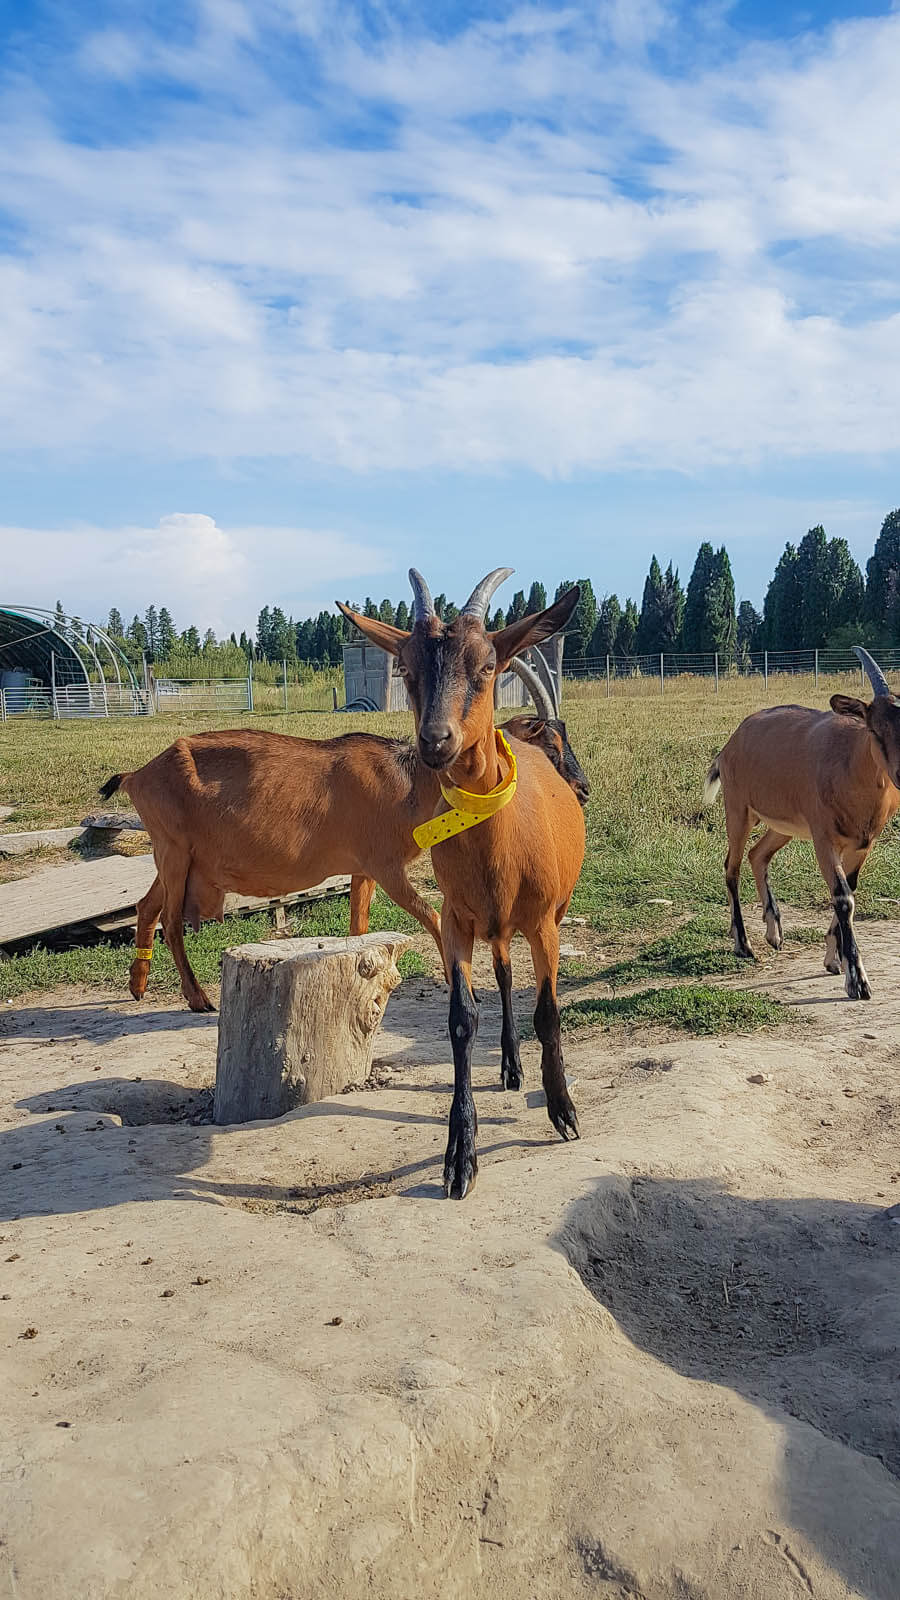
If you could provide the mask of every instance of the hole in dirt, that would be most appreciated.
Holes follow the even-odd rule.
[[[867,1206],[817,1199],[745,1199],[706,1185],[639,1179],[602,1188],[588,1226],[584,1211],[577,1217],[578,1244],[568,1253],[587,1287],[612,1314],[633,1342],[687,1377],[728,1385],[753,1401],[766,1401],[862,1452],[877,1457],[896,1477],[900,1474],[900,1229]]]
[[[50,1093],[31,1096],[16,1102],[20,1108],[43,1114],[68,1110],[102,1112],[118,1116],[124,1126],[132,1126],[212,1123],[213,1085],[192,1087],[166,1080],[150,1079],[102,1079],[68,1086]]]

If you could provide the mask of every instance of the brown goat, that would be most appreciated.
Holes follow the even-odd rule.
[[[446,964],[451,972],[450,1028],[455,1080],[444,1169],[444,1192],[464,1197],[477,1176],[476,1113],[471,1084],[471,1057],[479,1018],[470,980],[474,939],[490,943],[503,1006],[501,1082],[518,1089],[523,1081],[511,998],[510,940],[517,931],[525,934],[531,949],[538,995],[534,1022],[542,1047],[542,1077],[550,1120],[564,1139],[578,1134],[577,1118],[565,1081],[556,990],[560,923],[570,900],[584,856],[585,832],[581,808],[572,789],[539,750],[526,744],[518,752],[518,779],[514,799],[479,824],[433,845],[433,870],[443,894],[442,931]],[[492,715],[494,679],[517,653],[557,632],[569,620],[580,593],[573,588],[546,610],[489,634],[483,625],[489,600],[510,569],[497,569],[479,584],[458,617],[447,625],[437,617],[426,584],[414,569],[410,574],[415,600],[411,633],[340,608],[376,644],[396,656],[413,705],[418,753],[424,765],[470,795],[498,794],[505,780]]]
[[[351,873],[350,933],[366,933],[376,882],[431,933],[442,954],[439,918],[408,882],[407,867],[421,854],[411,830],[432,816],[441,796],[437,774],[422,765],[408,742],[352,733],[329,741],[311,741],[261,731],[233,730],[181,738],[138,771],[109,779],[101,791],[106,799],[121,786],[128,792],[151,838],[159,874],[138,906],[137,949],[152,949],[155,926],[160,918],[191,1009],[210,1010],[212,1005],[193,972],[184,949],[182,924],[222,918],[226,891],[270,897],[307,887],[334,873]],[[539,744],[556,763],[572,763],[584,779],[566,740],[539,718],[519,717],[508,726],[512,737]],[[138,1000],[146,993],[151,960],[137,955],[131,966],[130,991]],[[515,665],[543,710],[549,704],[539,683],[521,663]]]
[[[781,914],[768,877],[772,857],[793,838],[811,838],[819,867],[833,901],[833,919],[826,938],[825,967],[832,973],[844,973],[846,992],[851,999],[870,999],[871,991],[856,943],[853,920],[858,875],[874,843],[900,805],[900,709],[880,669],[866,650],[854,647],[872,682],[876,697],[870,702],[838,694],[831,697],[831,713],[791,705],[761,710],[741,722],[708,771],[704,800],[710,803],[722,787],[729,845],[725,869],[735,953],[752,959],[739,901],[739,874],[746,844],[753,827],[762,820],[767,830],[748,853],[763,910],[767,942],[777,950],[782,944]]]

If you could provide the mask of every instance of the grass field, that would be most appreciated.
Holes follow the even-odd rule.
[[[702,783],[710,761],[741,718],[757,707],[793,701],[826,708],[829,694],[845,680],[815,688],[812,679],[771,680],[768,698],[756,679],[724,679],[717,695],[706,680],[681,680],[659,693],[605,698],[605,686],[577,684],[564,707],[569,737],[592,783],[585,863],[572,907],[598,931],[609,960],[595,972],[614,986],[660,975],[684,980],[732,970],[723,881],[725,838],[722,807],[701,808]],[[180,721],[172,717],[68,723],[8,723],[0,727],[0,803],[16,807],[6,830],[73,823],[97,804],[97,787],[110,773],[138,767],[178,735],[217,725],[201,716]],[[781,899],[810,912],[811,939],[824,936],[826,894],[809,845],[796,841],[775,859],[772,880]],[[859,915],[894,917],[900,913],[900,830],[892,824],[876,846],[860,882]],[[408,716],[307,715],[241,717],[240,723],[318,739],[358,729],[397,735],[412,731]],[[85,967],[104,968],[100,952],[75,951],[0,963],[0,996],[23,991],[26,961],[36,988],[55,981],[91,981]],[[212,978],[222,948],[250,935],[247,922],[232,928],[204,929],[193,947],[202,978]],[[297,932],[338,931],[346,926],[347,902],[303,914]],[[372,925],[419,929],[379,895]],[[747,870],[743,890],[748,907],[755,901],[755,885]],[[166,982],[166,954],[154,969],[154,984]],[[117,982],[127,952],[112,952]]]

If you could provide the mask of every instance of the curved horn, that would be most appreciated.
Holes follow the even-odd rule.
[[[461,615],[475,618],[484,623],[488,606],[496,590],[508,577],[512,576],[515,569],[499,568],[489,573],[475,588],[462,610]]]
[[[869,678],[876,697],[892,697],[892,692],[882,671],[873,658],[863,647],[854,645],[853,649]]]
[[[528,690],[539,715],[550,721],[556,720],[556,711],[544,685],[530,666],[520,658],[514,656],[509,663],[509,669],[516,673]]]
[[[410,568],[408,574],[414,597],[413,612],[413,620],[414,624],[422,621],[426,621],[435,616],[433,601],[426,582],[417,570]]]

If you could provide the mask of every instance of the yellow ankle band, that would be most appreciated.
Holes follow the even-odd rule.
[[[150,960],[152,959],[153,951],[153,947],[144,948],[136,947],[135,955],[137,959]]]

